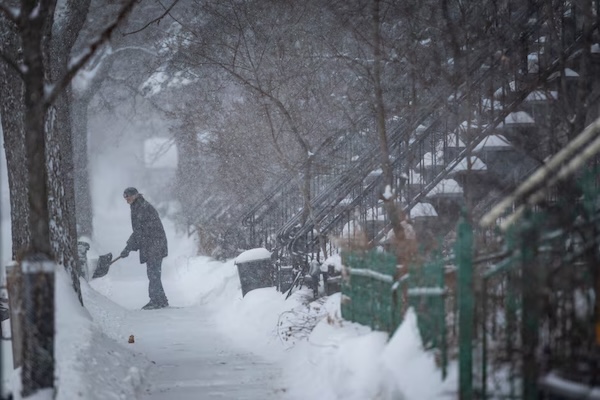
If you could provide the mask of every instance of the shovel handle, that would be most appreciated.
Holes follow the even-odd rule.
[[[108,265],[111,265],[123,257],[120,256],[111,261],[112,262]]]

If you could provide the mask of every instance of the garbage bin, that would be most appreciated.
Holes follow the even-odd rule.
[[[273,275],[273,268],[271,262],[271,254],[266,248],[256,248],[245,251],[236,258],[234,262],[237,267],[242,290],[243,297],[250,291],[259,288],[274,286]]]

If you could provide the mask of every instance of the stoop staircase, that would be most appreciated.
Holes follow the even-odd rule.
[[[437,95],[422,100],[411,120],[393,116],[386,121],[399,201],[415,231],[418,243],[426,249],[441,248],[443,256],[452,256],[455,241],[457,222],[466,209],[472,225],[573,139],[572,116],[561,112],[576,102],[583,74],[593,93],[600,93],[600,37],[593,38],[591,71],[580,70],[582,36],[572,35],[571,44],[558,49],[547,40],[546,21],[536,21],[526,35],[527,67],[508,71],[491,56],[473,61],[462,82],[454,87],[441,84]],[[580,345],[591,338],[589,319],[581,324],[581,310],[573,304],[593,292],[591,271],[599,263],[586,252],[579,254],[573,238],[591,228],[578,221],[566,228],[554,222],[550,211],[548,220],[538,221],[541,241],[530,240],[526,226],[516,239],[501,249],[485,242],[489,232],[479,230],[466,253],[470,253],[471,281],[459,283],[448,258],[424,257],[422,265],[412,266],[411,275],[386,279],[395,295],[405,289],[401,301],[415,307],[421,325],[428,323],[427,316],[438,318],[434,325],[443,331],[432,346],[444,346],[442,365],[451,357],[463,362],[461,351],[469,349],[468,365],[461,373],[470,370],[471,376],[460,383],[461,398],[539,398],[534,387],[547,378],[545,391],[554,398],[577,398],[556,393],[569,385],[556,385],[559,376],[566,382],[598,387],[598,341],[594,352]],[[271,251],[279,272],[279,289],[291,293],[295,286],[304,282],[314,262],[327,266],[329,256],[339,253],[335,238],[350,239],[365,234],[373,246],[388,247],[391,229],[381,199],[383,180],[379,166],[379,148],[363,133],[343,133],[331,139],[294,175],[287,176],[244,215],[245,247],[265,247]],[[457,295],[460,283],[464,293],[469,292],[471,318],[459,328],[459,318],[466,315]],[[588,122],[598,117],[600,97],[596,95],[586,109]],[[312,197],[309,205],[303,203],[302,190],[309,170]],[[442,279],[420,279],[432,264]],[[472,335],[459,344],[458,332],[472,330]],[[571,252],[558,261],[555,253],[564,253],[567,241]],[[539,258],[535,260],[522,249],[528,245]],[[564,207],[549,197],[546,205]],[[479,246],[489,245],[484,254],[476,254]],[[541,359],[548,361],[546,366],[534,365]],[[570,340],[578,328],[584,333]],[[541,303],[551,307],[538,310]],[[437,300],[438,312],[431,306]],[[426,304],[420,311],[415,304]]]
[[[549,47],[544,40],[543,21],[539,21],[538,28],[529,32],[528,70],[508,73],[487,58],[476,60],[468,72],[466,81],[456,87],[442,86],[438,95],[424,101],[412,122],[399,118],[390,118],[387,122],[397,190],[400,194],[402,206],[414,227],[420,244],[426,245],[438,243],[454,229],[462,208],[467,207],[473,220],[484,214],[493,204],[513,190],[520,182],[543,164],[544,159],[560,149],[568,140],[558,127],[561,122],[554,111],[563,102],[573,102],[578,83],[577,62],[578,38],[558,56],[548,60]],[[380,198],[383,182],[379,167],[379,150],[376,144],[368,140],[367,133],[346,133],[331,138],[307,163],[298,166],[297,174],[284,177],[263,199],[248,210],[241,221],[244,228],[244,248],[264,247],[273,252],[280,268],[287,269],[287,282],[279,287],[284,291],[308,272],[310,261],[325,262],[328,257],[339,252],[332,238],[349,238],[363,231],[375,245],[384,245],[389,238],[390,226]],[[312,196],[309,207],[303,203],[303,191],[307,170],[311,170],[310,185]],[[466,104],[467,99],[477,99],[471,104]],[[495,89],[489,97],[489,86]]]

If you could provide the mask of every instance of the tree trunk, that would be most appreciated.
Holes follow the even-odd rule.
[[[64,266],[71,276],[73,287],[83,305],[79,283],[76,212],[64,212],[75,209],[75,186],[71,113],[71,102],[72,96],[70,85],[60,93],[52,108],[48,122],[47,139],[47,160],[50,167],[49,173],[50,213],[53,219],[51,234],[55,259]],[[51,35],[49,65],[50,81],[55,82],[66,74],[73,46],[82,27],[88,10],[89,1],[70,1],[63,12],[61,24],[57,24]]]
[[[382,64],[380,23],[380,0],[373,0],[372,9],[374,57],[373,70],[374,81],[373,85],[375,101],[375,112],[376,126],[380,149],[381,164],[385,185],[384,189],[390,193],[383,193],[382,196],[386,212],[391,224],[396,240],[398,262],[406,266],[412,257],[412,253],[408,250],[413,246],[408,246],[406,242],[407,240],[402,223],[406,219],[404,213],[400,207],[396,202],[396,188],[394,184],[394,175],[389,152],[388,142],[385,119],[385,107],[383,95],[383,88],[381,78],[382,73],[381,68]]]
[[[39,5],[32,2],[22,1],[18,24],[22,41],[24,70],[23,77],[25,88],[25,148],[28,178],[29,230],[31,234],[30,246],[22,261],[25,312],[23,316],[23,361],[22,376],[23,396],[26,397],[40,389],[53,388],[54,372],[54,303],[53,268],[48,268],[52,251],[50,239],[48,198],[45,132],[47,106],[44,97],[45,81],[44,46],[45,34],[44,30],[49,11],[53,9],[52,4],[46,3]]]
[[[22,42],[24,63],[27,69],[24,74],[25,92],[25,137],[25,149],[26,153],[29,189],[28,194],[29,212],[29,228],[31,235],[31,252],[44,254],[49,257],[52,253],[50,242],[48,200],[45,133],[46,111],[44,100],[45,74],[42,45],[43,35],[44,16],[39,16],[22,22]],[[20,12],[27,14],[29,10],[25,9]]]
[[[28,222],[29,216],[28,202],[22,200],[28,198],[28,187],[24,139],[24,87],[22,79],[15,70],[5,63],[0,63],[0,111],[5,151],[7,163],[11,211],[12,255],[12,259],[16,259],[18,253],[29,247],[30,241],[30,235]],[[18,50],[20,46],[19,38],[12,24],[2,20],[0,24],[0,48],[2,52],[14,60],[18,60]]]
[[[74,174],[75,196],[75,205],[78,236],[82,237],[93,238],[93,214],[91,193],[89,175],[88,138],[87,128],[88,122],[87,114],[88,102],[79,100],[75,97],[71,104],[72,113],[73,151]]]
[[[75,212],[67,223],[73,239],[72,248],[75,263],[73,266],[75,271],[77,258],[76,240],[78,236],[92,237],[92,217],[91,198],[89,186],[87,154],[87,111],[88,99],[80,106],[76,104],[70,85],[62,94],[65,113],[58,113],[57,128],[63,138],[58,137],[61,151],[64,157],[64,167],[69,172],[65,183],[65,205]],[[52,35],[57,39],[53,43],[54,69],[53,73],[57,79],[66,73],[71,54],[80,32],[84,25],[89,10],[90,0],[68,0],[63,12],[62,23],[57,25],[56,33]]]
[[[53,247],[53,254],[56,261],[64,266],[71,277],[73,287],[78,296],[80,303],[83,304],[79,281],[77,238],[75,215],[74,185],[73,158],[70,123],[70,90],[65,90],[57,99],[51,108],[49,127],[47,134],[47,157],[49,168],[49,191],[50,195],[49,210],[52,216],[51,231],[51,239]]]

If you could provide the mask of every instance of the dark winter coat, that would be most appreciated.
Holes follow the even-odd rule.
[[[133,232],[127,242],[127,249],[133,251],[139,250],[140,263],[145,263],[149,260],[155,260],[163,258],[168,255],[167,240],[165,232],[157,211],[153,206],[144,199],[140,194],[137,199],[130,205],[131,209],[131,219]]]

